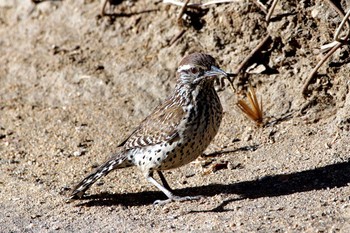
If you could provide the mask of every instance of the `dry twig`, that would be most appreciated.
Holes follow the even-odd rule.
[[[124,1],[122,0],[104,0],[102,7],[101,16],[106,16],[110,15],[110,13],[106,13],[106,8],[108,2],[110,7],[121,4]]]
[[[240,2],[240,0],[215,0],[204,3],[200,4],[201,3],[191,3],[187,5],[187,7],[194,8],[200,8],[205,7],[211,5],[223,3],[238,2]],[[181,7],[184,6],[184,3],[180,1],[174,0],[163,0],[163,3],[172,4],[172,5],[181,6]]]
[[[321,50],[329,50],[327,54],[322,58],[311,72],[306,81],[302,89],[302,94],[304,98],[308,95],[307,94],[308,87],[313,79],[318,70],[327,59],[337,50],[343,45],[348,42],[348,39],[350,35],[350,27],[349,27],[348,32],[345,36],[344,38],[339,38],[339,35],[346,22],[349,26],[348,19],[350,15],[350,9],[345,16],[344,14],[344,17],[341,23],[338,27],[335,33],[334,40],[334,41],[321,47]],[[338,13],[342,11],[340,10],[332,3],[332,6],[336,8]]]
[[[214,0],[212,1],[211,1],[201,4],[203,7],[216,4],[226,3],[237,2],[241,2],[241,0]]]
[[[187,7],[190,0],[186,0],[186,1],[181,8],[180,12],[177,18],[177,25],[181,27],[182,27],[181,31],[174,36],[169,43],[169,46],[173,45],[176,41],[182,37],[186,31],[187,30],[183,28],[183,20],[182,18],[185,12]]]
[[[277,4],[278,0],[274,0],[271,6],[272,7],[270,7],[265,19],[266,19],[266,22],[269,22],[275,8]]]
[[[350,14],[350,10],[349,10],[346,15],[342,14],[340,15],[344,15],[342,21],[336,30],[336,33],[335,31],[333,42],[321,46],[321,51],[324,52],[325,52],[332,48],[336,46],[340,43],[345,43],[349,37],[350,35],[350,27],[348,19]],[[347,24],[349,29],[346,35],[342,38],[340,38],[340,33],[342,30],[345,24],[346,22]]]
[[[234,94],[236,91],[233,84],[233,80],[231,80],[231,76],[232,77],[236,76],[236,74],[230,73],[227,74],[229,75],[224,78],[227,79]]]
[[[264,45],[269,41],[270,37],[268,34],[256,47],[255,49],[251,51],[251,52],[241,63],[234,72],[234,74],[238,74],[247,64],[257,52],[261,50]]]
[[[264,4],[259,1],[261,0],[255,0],[253,1],[266,15],[268,13],[267,8]]]
[[[345,14],[342,9],[337,6],[333,1],[334,0],[326,0],[331,7],[333,7],[334,10],[338,13],[341,18],[345,18]],[[347,24],[350,29],[350,24],[348,20],[347,23]]]
[[[103,16],[107,15],[106,14],[106,11],[105,10],[108,0],[105,0],[102,7],[101,14]]]
[[[342,43],[339,43],[331,49],[318,63],[311,72],[307,79],[307,80],[304,85],[302,89],[302,93],[305,98],[307,94],[308,87],[310,84],[313,78],[317,72],[318,70],[322,65],[336,50],[342,46]]]
[[[268,34],[250,53],[240,64],[235,70],[232,74],[231,72],[228,77],[225,78],[229,81],[229,83],[231,88],[234,93],[236,92],[234,87],[233,82],[231,79],[231,77],[233,77],[239,73],[240,73],[243,68],[247,66],[248,62],[253,58],[255,54],[261,50],[265,44],[269,41],[270,37]]]
[[[170,4],[177,6],[183,7],[186,4],[182,2],[181,1],[173,0],[163,0],[163,3]],[[187,7],[194,8],[201,8],[201,4],[197,4],[191,3],[192,4],[187,4]]]
[[[186,29],[183,29],[173,37],[169,43],[169,47],[170,46],[172,45],[184,35],[186,31]]]
[[[341,30],[342,32],[342,28],[343,28],[345,23],[347,23],[348,27],[350,29],[350,26],[348,20],[350,13],[350,9],[344,17],[341,23],[337,29],[334,36],[334,40],[337,41],[346,41],[350,34],[350,30],[349,29],[346,36],[344,38],[340,38],[340,35],[339,37]]]
[[[183,26],[183,20],[182,18],[186,10],[188,4],[190,0],[186,0],[185,4],[182,6],[179,14],[177,18],[177,21],[178,25]]]

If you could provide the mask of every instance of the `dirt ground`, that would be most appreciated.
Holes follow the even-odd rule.
[[[319,73],[309,86],[307,99],[302,96],[301,91],[306,79],[321,57],[320,46],[332,41],[334,32],[342,19],[325,1],[279,1],[269,24],[265,23],[265,14],[253,1],[239,0],[229,3],[213,5],[186,21],[184,35],[172,45],[168,44],[182,29],[176,22],[180,8],[157,0],[126,1],[112,9],[116,14],[110,17],[101,17],[102,2],[91,0],[46,1],[36,4],[28,0],[0,0],[0,232],[248,232],[350,232],[350,139],[349,46],[343,46],[320,68]],[[123,169],[111,173],[92,187],[83,200],[66,203],[66,199],[72,187],[112,153],[116,147],[174,88],[176,67],[183,56],[196,51],[205,52],[214,56],[225,71],[232,72],[268,33],[272,38],[247,66],[254,64],[265,66],[266,71],[236,76],[234,83],[238,92],[234,94],[229,87],[219,92],[225,113],[219,133],[205,153],[211,163],[206,168],[203,160],[164,173],[177,195],[203,195],[201,200],[155,206],[153,200],[166,198],[163,194],[147,182],[136,168]],[[258,127],[237,108],[236,104],[247,86],[248,79],[263,102],[265,127]],[[215,171],[209,169],[216,164],[226,164],[228,168]],[[341,5],[345,12],[350,6],[349,2],[342,0]]]

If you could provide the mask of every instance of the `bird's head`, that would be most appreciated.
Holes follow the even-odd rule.
[[[219,76],[227,76],[227,73],[220,69],[219,68],[214,58],[208,54],[198,53],[192,53],[192,54],[185,56],[180,63],[177,71],[178,75],[178,80],[181,84],[190,85],[190,86],[203,84],[208,82],[212,82],[213,80]]]

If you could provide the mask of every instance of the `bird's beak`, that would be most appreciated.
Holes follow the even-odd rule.
[[[205,72],[205,76],[210,77],[214,76],[218,76],[222,75],[226,77],[228,76],[228,74],[222,70],[214,66],[211,66],[211,70]]]

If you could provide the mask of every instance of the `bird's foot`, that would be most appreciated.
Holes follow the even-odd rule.
[[[186,196],[184,197],[174,196],[170,198],[165,200],[157,200],[152,204],[155,205],[163,205],[169,203],[173,201],[178,201],[180,202],[193,200],[197,200],[203,197],[201,196]]]

